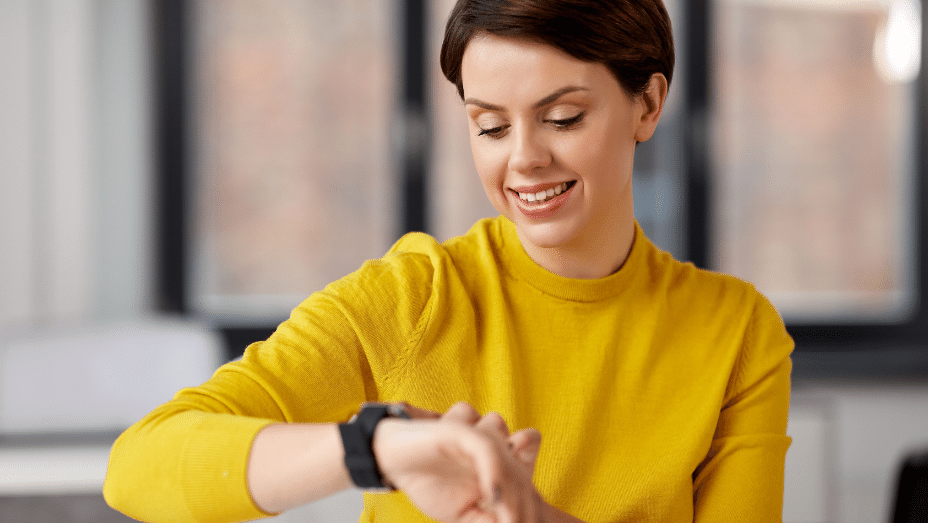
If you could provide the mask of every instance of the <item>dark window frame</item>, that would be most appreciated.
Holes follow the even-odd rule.
[[[157,268],[158,310],[178,315],[189,315],[188,252],[189,134],[187,123],[190,89],[188,84],[190,4],[188,0],[160,0],[152,2],[155,129],[155,167],[157,175]],[[796,363],[800,374],[830,377],[928,376],[928,190],[928,148],[916,147],[917,161],[916,232],[916,311],[908,320],[897,323],[867,323],[834,325],[791,323],[787,327],[797,343]],[[707,267],[709,250],[711,167],[702,137],[709,131],[713,0],[688,0],[683,3],[683,24],[677,36],[685,68],[677,73],[683,86],[683,148],[687,166],[683,176],[687,258],[698,266]],[[397,15],[402,31],[397,60],[402,70],[402,110],[408,126],[430,126],[426,92],[427,28],[428,18],[426,0],[402,0]],[[427,229],[428,160],[431,144],[427,143],[403,152],[399,161],[403,179],[400,232]],[[218,330],[226,340],[230,359],[239,355],[249,343],[268,337],[276,326],[218,325]],[[919,76],[916,125],[917,143],[928,143],[928,67],[924,63]],[[922,27],[922,51],[928,50],[928,32]],[[923,20],[928,21],[928,2],[923,2]],[[420,129],[407,129],[418,136],[429,136]]]
[[[161,312],[183,315],[188,313],[187,258],[187,220],[189,216],[185,196],[188,192],[189,164],[187,113],[189,97],[187,70],[189,43],[188,27],[190,7],[186,0],[153,0],[149,5],[152,22],[152,42],[154,142],[154,158],[156,206],[155,222],[157,307]]]

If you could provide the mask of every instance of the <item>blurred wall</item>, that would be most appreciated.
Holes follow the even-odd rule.
[[[14,326],[119,318],[140,315],[152,309],[152,202],[149,91],[149,28],[146,2],[139,0],[5,0],[0,5],[0,238],[0,330]]]

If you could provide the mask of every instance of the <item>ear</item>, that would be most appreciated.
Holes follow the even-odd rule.
[[[661,73],[654,73],[650,78],[645,91],[639,97],[638,102],[640,109],[640,115],[635,135],[636,142],[644,142],[651,138],[659,121],[667,94],[668,90],[668,83],[666,77]]]

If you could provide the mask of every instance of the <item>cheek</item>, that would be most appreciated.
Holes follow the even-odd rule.
[[[626,174],[630,174],[634,157],[635,143],[633,139],[627,139],[618,129],[604,128],[597,132],[588,134],[585,139],[577,141],[572,155],[577,169],[581,170],[589,176],[603,180],[609,179]]]
[[[492,206],[502,215],[508,215],[508,203],[502,188],[505,180],[505,168],[506,162],[500,160],[500,152],[486,143],[473,143],[477,140],[472,140],[472,153],[476,170],[485,193]]]
[[[606,142],[598,135],[586,134],[561,140],[556,146],[552,148],[552,153],[557,162],[565,171],[573,173],[584,179],[595,178],[604,168],[607,161]]]
[[[488,191],[492,186],[501,184],[504,172],[499,166],[505,165],[499,148],[495,148],[481,140],[472,138],[471,145],[473,159],[476,170],[483,184]]]

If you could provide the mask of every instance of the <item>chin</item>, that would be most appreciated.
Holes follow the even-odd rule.
[[[528,226],[515,222],[524,240],[539,248],[549,249],[567,246],[575,239],[576,235],[575,231],[570,227],[566,227],[565,224],[554,223],[540,224],[532,224]]]

